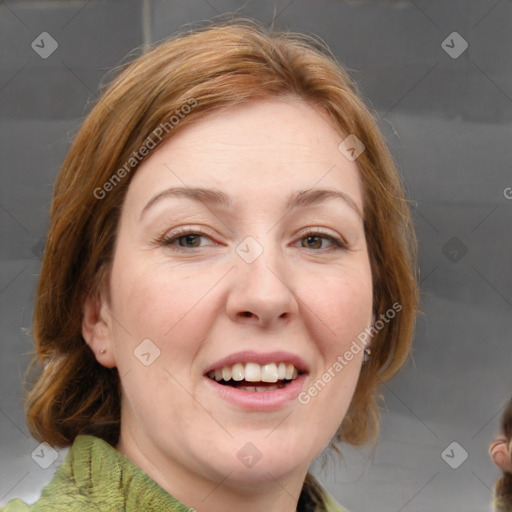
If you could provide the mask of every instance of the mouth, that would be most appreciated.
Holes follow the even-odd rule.
[[[299,355],[285,351],[276,351],[269,353],[262,353],[257,351],[247,350],[232,354],[210,365],[203,370],[203,377],[217,397],[240,410],[251,412],[270,412],[292,407],[297,403],[296,398],[304,386],[310,372],[309,366]]]
[[[207,372],[206,376],[221,385],[235,388],[242,391],[251,392],[266,392],[284,388],[295,380],[305,372],[289,362],[280,361],[261,364],[254,362],[227,364]]]

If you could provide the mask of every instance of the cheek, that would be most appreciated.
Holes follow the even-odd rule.
[[[316,333],[314,342],[321,355],[321,363],[314,371],[311,379],[299,398],[300,403],[305,405],[308,414],[321,418],[326,431],[333,435],[343,420],[358,381],[364,352],[364,346],[357,337],[372,324],[373,291],[370,267],[363,260],[361,265],[339,269],[323,281],[324,285],[315,288],[314,293],[309,294],[305,302],[312,313],[307,314],[311,322],[309,329]]]
[[[121,358],[133,352],[145,340],[150,339],[160,351],[160,363],[164,362],[183,363],[187,361],[190,369],[190,361],[209,331],[205,321],[198,322],[197,318],[204,307],[203,300],[212,286],[212,277],[208,273],[196,274],[192,279],[189,273],[180,272],[170,266],[160,264],[156,265],[140,264],[126,262],[125,268],[113,273],[112,282],[114,308],[116,319],[114,323],[115,337],[120,345],[118,352]],[[126,351],[127,343],[131,346],[132,351]],[[124,360],[124,364],[130,364],[131,360]]]
[[[314,314],[310,316],[324,332],[322,338],[325,351],[340,351],[345,345],[349,344],[356,338],[358,334],[371,324],[373,299],[373,289],[369,266],[362,266],[362,268],[344,272],[340,271],[321,281],[323,285],[316,288],[313,293],[308,293],[305,297],[304,302]]]
[[[191,375],[195,371],[194,360],[208,334],[209,325],[203,312],[205,295],[212,286],[212,276],[198,276],[192,279],[169,267],[158,265],[131,266],[129,272],[127,261],[125,268],[112,275],[114,330],[117,366],[121,377],[125,403],[142,420],[151,416],[154,421],[170,424],[178,409],[182,412],[180,421],[182,425],[188,424],[190,419],[186,407],[191,397],[184,388],[189,387]]]

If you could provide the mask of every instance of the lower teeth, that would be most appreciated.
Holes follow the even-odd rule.
[[[262,387],[246,386],[239,386],[241,387],[237,387],[237,389],[250,392],[260,392],[276,390],[284,386],[266,386]]]
[[[275,384],[270,385],[256,386],[252,385],[240,384],[229,380],[229,385],[243,391],[252,392],[260,392],[271,391],[283,388],[291,381],[281,381]]]
[[[253,385],[248,385],[244,382],[245,383],[241,383],[231,380],[227,382],[225,381],[215,381],[220,384],[236,388],[237,389],[248,392],[259,392],[272,391],[284,388],[291,380],[278,381],[278,383],[269,385],[270,384],[257,386]]]

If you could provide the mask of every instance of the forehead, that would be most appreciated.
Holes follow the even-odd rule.
[[[141,210],[151,197],[168,187],[212,187],[223,190],[236,201],[257,199],[260,204],[286,200],[293,191],[314,188],[334,188],[349,194],[362,212],[363,206],[358,167],[355,162],[349,161],[337,148],[345,136],[334,129],[328,115],[302,100],[284,100],[272,99],[256,101],[207,115],[201,120],[183,128],[151,153],[138,168],[129,187],[127,201]]]

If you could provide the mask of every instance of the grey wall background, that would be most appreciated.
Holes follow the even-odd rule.
[[[419,238],[423,314],[418,320],[413,356],[400,375],[384,387],[383,430],[373,459],[366,448],[345,447],[343,462],[316,473],[336,498],[352,512],[490,511],[491,489],[499,475],[488,458],[487,448],[498,429],[500,412],[512,392],[511,308],[512,304],[511,226],[512,212],[512,6],[511,0],[409,1],[303,0],[267,1],[202,0],[144,1],[8,1],[0,2],[0,224],[0,316],[2,340],[0,346],[0,505],[17,496],[34,502],[66,454],[44,448],[28,434],[23,415],[21,381],[33,347],[30,332],[33,301],[53,181],[78,126],[96,98],[100,79],[132,50],[139,55],[144,44],[163,39],[190,24],[232,11],[284,28],[320,34],[341,62],[350,68],[367,101],[374,107],[404,178],[411,199]],[[30,45],[45,31],[59,44],[55,52],[43,59]]]

